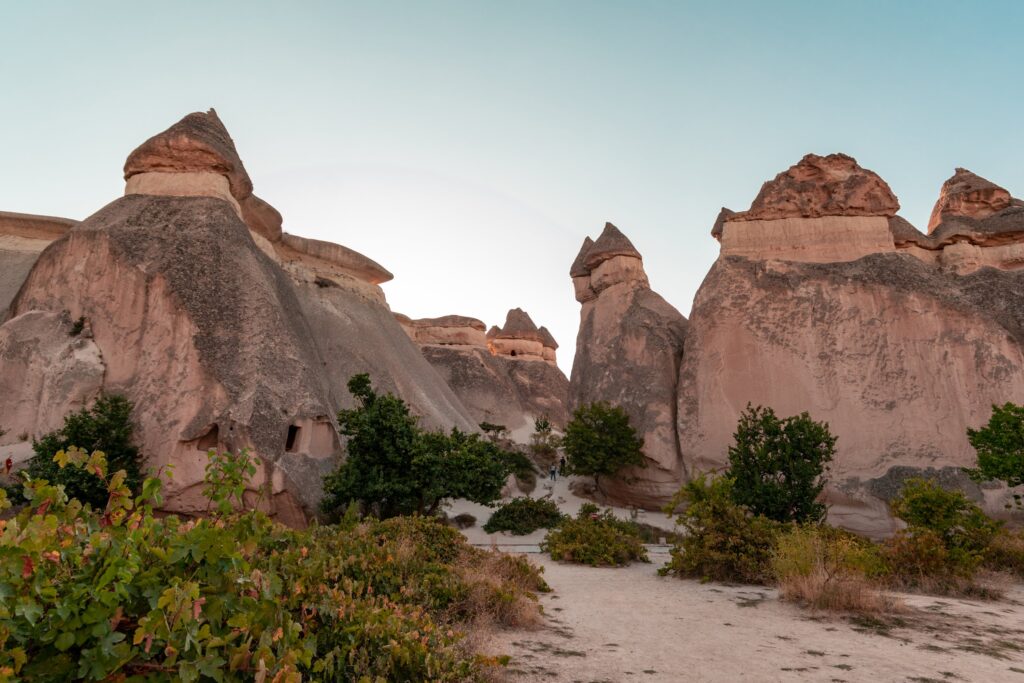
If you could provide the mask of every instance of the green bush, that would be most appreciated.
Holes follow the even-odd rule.
[[[235,474],[249,470],[245,454],[220,454],[208,470],[206,493],[211,497],[213,518],[186,521],[152,514],[160,502],[160,481],[148,478],[133,499],[121,470],[107,480],[104,454],[71,449],[55,454],[57,467],[86,469],[105,480],[109,497],[101,511],[66,497],[58,487],[39,479],[26,484],[30,504],[12,520],[0,521],[0,681],[134,680],[159,681],[292,681],[479,680],[498,660],[474,655],[464,646],[462,631],[477,616],[516,626],[540,619],[534,591],[547,589],[537,570],[523,560],[470,548],[458,533],[433,519],[415,518],[359,523],[347,515],[345,527],[284,528],[257,512],[229,512],[216,501],[236,501],[246,484]]]
[[[729,449],[730,475],[734,482],[732,493],[735,502],[746,507],[753,513],[781,522],[814,523],[824,521],[826,507],[817,501],[825,484],[824,473],[835,452],[836,437],[831,434],[827,424],[813,421],[807,413],[780,419],[771,408],[753,407],[749,403],[738,423],[733,444]]]
[[[677,576],[706,580],[764,583],[770,579],[772,554],[777,537],[784,526],[772,520],[751,514],[749,510],[735,503],[733,497],[733,480],[726,476],[713,477],[705,474],[693,478],[685,485],[665,509],[670,514],[682,507],[676,522],[685,529],[682,538],[670,551],[671,559],[660,571],[661,575],[673,574]]]
[[[362,374],[351,378],[347,386],[358,402],[356,409],[339,411],[338,418],[342,433],[349,437],[346,447],[348,456],[337,471],[325,477],[322,510],[330,516],[337,517],[353,502],[359,503],[365,511],[381,518],[412,514],[433,515],[447,498],[463,498],[486,505],[498,499],[515,460],[495,444],[479,436],[453,429],[450,434],[422,431],[404,401],[390,394],[379,395],[372,389],[368,375]]]
[[[68,415],[60,429],[45,435],[33,444],[34,454],[24,471],[34,479],[44,479],[54,484],[63,485],[67,496],[96,507],[102,507],[107,502],[107,489],[104,481],[93,473],[77,468],[59,468],[54,461],[55,453],[74,447],[90,452],[99,451],[104,452],[111,471],[125,470],[126,476],[125,482],[131,493],[138,494],[142,481],[139,451],[133,444],[132,405],[128,399],[119,395],[100,396],[93,406]]]
[[[973,578],[998,532],[1000,525],[986,516],[983,511],[960,491],[948,490],[930,480],[915,478],[906,481],[898,497],[891,502],[892,513],[907,524],[907,528],[886,543],[884,553],[892,580],[901,585],[944,590],[957,590]]]
[[[562,442],[567,458],[563,474],[594,476],[595,485],[600,491],[600,476],[613,476],[626,466],[644,467],[643,439],[638,437],[625,411],[602,401],[578,407],[566,428]]]
[[[559,526],[551,530],[541,544],[541,550],[548,553],[555,560],[595,566],[623,566],[635,561],[649,562],[642,540],[629,523],[618,520],[608,509],[601,513],[595,505],[584,504],[575,518],[564,519]]]
[[[483,528],[488,533],[495,533],[501,531],[506,531],[516,535],[526,535],[538,529],[554,527],[562,521],[563,517],[556,504],[549,499],[534,499],[526,497],[518,497],[497,508]]]

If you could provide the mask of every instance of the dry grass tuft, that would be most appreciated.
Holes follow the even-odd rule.
[[[465,587],[466,592],[458,607],[462,619],[472,625],[474,630],[487,630],[495,627],[514,628],[536,628],[542,624],[542,612],[536,593],[550,590],[541,576],[542,570],[534,566],[524,557],[493,551],[476,550],[465,554],[456,562],[455,570]]]
[[[796,574],[778,578],[778,585],[780,595],[783,599],[801,603],[815,609],[832,612],[847,612],[861,614],[874,614],[900,612],[904,609],[903,602],[883,592],[876,583],[859,572],[843,570],[836,573],[829,573],[823,565],[819,565],[806,575]]]

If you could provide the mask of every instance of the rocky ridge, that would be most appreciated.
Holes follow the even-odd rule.
[[[478,319],[455,315],[414,320],[398,313],[396,317],[412,340],[418,344],[424,356],[450,386],[478,423],[503,424],[509,431],[512,440],[528,444],[536,418],[545,417],[557,428],[563,428],[568,419],[567,406],[568,380],[556,364],[557,343],[545,327],[538,328],[527,313],[517,308],[509,311],[503,327],[494,326],[485,334],[486,325]]]

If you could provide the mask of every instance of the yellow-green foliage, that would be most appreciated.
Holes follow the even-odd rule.
[[[1003,529],[995,537],[989,547],[984,564],[985,567],[996,571],[1003,571],[1024,578],[1024,530],[1020,529],[1012,531]]]
[[[195,521],[153,516],[152,507],[160,503],[160,481],[149,478],[137,498],[130,496],[121,471],[106,479],[104,455],[71,449],[55,457],[61,467],[83,467],[107,480],[108,502],[104,510],[91,510],[44,481],[28,481],[25,492],[30,504],[15,518],[0,522],[0,681],[128,680],[133,681],[320,681],[477,680],[496,661],[473,655],[463,644],[462,625],[481,614],[500,623],[530,623],[539,611],[533,591],[546,588],[537,571],[522,560],[506,559],[468,547],[457,533],[430,519],[400,519],[297,530],[283,528],[257,512],[233,512]],[[209,476],[211,500],[232,500],[236,492],[215,489],[239,485],[233,476]],[[245,459],[219,458],[217,467],[246,468]]]
[[[999,524],[987,517],[980,508],[959,491],[945,489],[935,482],[923,479],[909,479],[900,494],[891,504],[893,513],[907,524],[907,528],[886,543],[883,552],[893,582],[902,586],[959,592],[969,585],[977,570],[985,560],[989,547],[999,530]]]
[[[746,508],[735,503],[732,494],[733,481],[727,476],[712,477],[708,475],[701,475],[694,478],[683,487],[665,509],[670,514],[678,508],[683,508],[676,521],[686,532],[672,549],[670,562],[659,571],[662,575],[673,574],[680,577],[707,580],[765,583],[771,579],[770,566],[775,539],[784,525],[764,517],[752,515]]]
[[[635,561],[649,562],[646,550],[635,526],[617,519],[610,511],[599,512],[595,505],[583,505],[576,518],[568,518],[550,531],[541,545],[542,551],[550,553],[551,559],[595,566],[623,566]]]
[[[875,545],[867,540],[828,526],[814,525],[792,527],[778,536],[772,558],[772,570],[782,598],[799,602],[820,609],[835,611],[876,612],[894,608],[897,604],[882,593],[876,579],[886,571]]]

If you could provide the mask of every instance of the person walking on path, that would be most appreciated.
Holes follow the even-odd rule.
[[[564,471],[566,464],[566,459],[564,455],[560,459],[558,471],[560,475],[564,476]]]
[[[557,481],[557,475],[558,471],[555,465],[551,465],[549,472],[550,480],[553,482]]]

